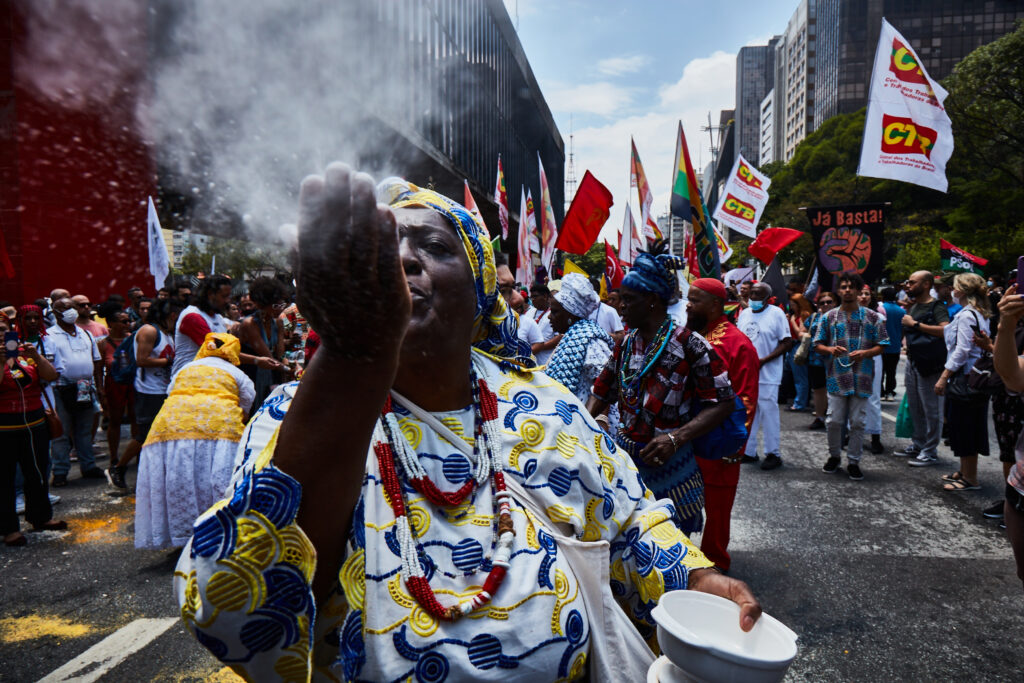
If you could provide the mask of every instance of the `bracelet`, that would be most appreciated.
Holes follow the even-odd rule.
[[[672,444],[674,450],[678,450],[678,445],[677,447],[676,441],[673,434],[669,431],[667,434]]]

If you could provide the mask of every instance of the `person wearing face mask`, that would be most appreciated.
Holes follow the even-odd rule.
[[[83,479],[104,479],[106,474],[95,464],[92,441],[95,410],[93,400],[95,396],[104,407],[106,403],[102,382],[103,365],[97,345],[90,333],[76,324],[80,314],[68,296],[53,302],[53,310],[58,319],[57,324],[45,331],[51,339],[65,369],[56,383],[55,406],[65,433],[51,442],[51,455],[53,470],[52,487],[67,486],[67,476],[70,469],[70,451],[73,444],[77,453]]]
[[[737,326],[753,343],[758,353],[760,366],[759,377],[758,404],[743,462],[751,463],[760,460],[756,452],[758,431],[763,432],[763,446],[766,455],[760,469],[770,470],[781,466],[780,445],[780,419],[778,403],[778,393],[782,378],[783,364],[782,358],[793,344],[789,323],[782,309],[767,302],[772,297],[772,289],[766,282],[756,282],[750,289],[749,307],[743,310],[738,317]],[[749,455],[750,448],[755,450],[755,455]]]
[[[827,407],[826,374],[824,360],[820,354],[811,352],[808,358],[808,377],[812,392],[814,415],[814,419],[808,427],[809,430],[824,430]],[[828,311],[836,306],[836,297],[832,292],[825,291],[818,293],[817,304],[817,310],[803,324],[813,340],[818,328]]]

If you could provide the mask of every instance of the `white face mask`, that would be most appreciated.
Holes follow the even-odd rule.
[[[76,308],[70,308],[61,313],[62,320],[67,324],[74,324],[78,318],[78,314]]]

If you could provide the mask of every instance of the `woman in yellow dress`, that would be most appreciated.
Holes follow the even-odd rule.
[[[191,536],[194,519],[223,496],[232,474],[236,450],[255,394],[253,383],[239,368],[240,341],[232,335],[224,333],[209,333],[194,360],[185,365],[171,380],[167,398],[155,419],[142,449],[136,487],[135,547],[155,549],[183,547]]]

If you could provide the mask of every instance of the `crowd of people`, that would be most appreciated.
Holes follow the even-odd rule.
[[[896,371],[906,357],[899,421],[910,443],[891,452],[917,468],[937,464],[943,438],[958,464],[936,484],[949,492],[979,491],[978,457],[988,455],[989,402],[1007,482],[1005,498],[980,512],[1005,523],[1024,580],[1024,342],[1022,297],[972,273],[942,276],[916,271],[901,288],[874,288],[852,272],[813,292],[796,279],[781,293],[762,280],[681,279],[685,264],[658,241],[637,257],[619,288],[603,289],[576,272],[521,288],[475,215],[445,196],[393,178],[374,189],[369,178],[335,165],[302,185],[298,289],[269,278],[256,279],[241,297],[222,275],[146,300],[138,288],[93,310],[87,298],[59,290],[0,324],[21,337],[0,384],[0,435],[4,449],[0,511],[6,545],[24,545],[15,510],[15,471],[20,470],[27,521],[36,529],[66,529],[53,515],[47,488],[67,485],[73,449],[83,478],[109,477],[111,488],[126,491],[125,470],[136,456],[136,547],[184,549],[174,579],[183,617],[203,645],[254,681],[284,670],[301,678],[320,666],[340,679],[423,677],[500,662],[520,675],[556,671],[561,678],[645,671],[652,658],[652,608],[665,591],[686,588],[711,592],[738,602],[745,631],[752,627],[761,609],[746,584],[728,576],[730,519],[743,462],[771,471],[783,467],[779,405],[813,416],[807,429],[824,431],[822,473],[863,481],[863,450],[882,455],[882,403],[897,400]],[[91,445],[102,413],[112,463],[104,474]],[[615,638],[606,625],[627,616],[639,636]],[[120,450],[121,423],[130,421],[130,441]]]
[[[27,545],[18,517],[21,513],[34,530],[67,530],[67,522],[51,518],[61,496],[49,490],[69,486],[73,461],[77,463],[81,479],[108,479],[113,494],[127,494],[126,470],[142,452],[136,486],[136,545],[141,548],[182,548],[197,516],[221,497],[233,468],[235,448],[248,414],[264,400],[274,385],[293,379],[303,366],[302,322],[293,306],[288,310],[289,289],[277,279],[262,276],[242,287],[220,275],[202,279],[193,297],[191,284],[160,289],[151,300],[137,286],[94,307],[87,296],[57,288],[48,297],[17,307],[1,301],[0,330],[16,339],[8,350],[0,396],[0,432],[4,456],[0,478],[0,512],[5,545]],[[94,445],[99,428],[103,428],[110,466],[100,467]],[[122,429],[126,424],[130,437],[122,449]]]

